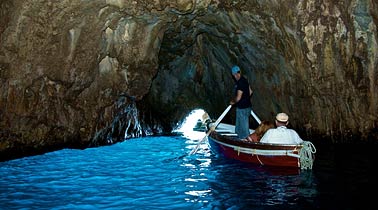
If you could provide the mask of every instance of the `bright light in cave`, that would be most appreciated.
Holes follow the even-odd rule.
[[[199,120],[203,121],[202,120],[203,117],[206,112],[202,109],[195,109],[186,117],[182,124],[177,127],[179,128],[175,130],[175,131],[183,133],[183,135],[189,138],[194,139],[199,138],[203,138],[206,134],[205,132],[195,131],[193,129],[196,125]]]

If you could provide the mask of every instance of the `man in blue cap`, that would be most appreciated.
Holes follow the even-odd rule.
[[[236,116],[235,133],[239,135],[237,136],[242,139],[246,138],[250,133],[249,132],[249,117],[251,110],[251,105],[250,98],[253,92],[251,88],[247,79],[241,75],[241,72],[239,67],[237,66],[233,66],[231,70],[233,76],[236,82],[235,85],[235,95],[233,99],[231,100],[230,104],[232,105],[236,105]]]

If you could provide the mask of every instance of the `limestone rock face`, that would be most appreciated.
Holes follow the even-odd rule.
[[[202,108],[209,112],[211,117],[216,118],[227,106],[232,94],[233,82],[230,73],[231,66],[238,64],[251,84],[254,94],[252,98],[253,110],[263,119],[272,119],[277,112],[283,111],[289,113],[291,126],[301,132],[303,138],[330,137],[333,141],[357,138],[364,140],[377,140],[378,126],[378,2],[369,0],[338,1],[322,0],[235,1],[187,0],[168,1],[164,0],[95,0],[87,1],[1,0],[0,8],[0,159],[5,160],[50,151],[67,147],[80,148],[110,144],[129,138],[171,131],[193,108]],[[226,116],[225,121],[233,121],[233,112]]]

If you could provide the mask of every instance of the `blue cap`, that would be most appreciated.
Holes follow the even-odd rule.
[[[233,75],[239,72],[240,72],[240,68],[236,65],[232,67],[232,73]]]

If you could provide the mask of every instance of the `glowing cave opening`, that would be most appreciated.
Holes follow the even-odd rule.
[[[194,129],[197,125],[197,123],[202,123],[204,119],[208,116],[207,112],[202,109],[195,109],[190,112],[180,125],[179,124],[176,130],[175,128],[175,132],[177,132],[181,133],[185,136],[191,138],[200,138],[205,136],[207,134],[203,131],[194,130]]]

